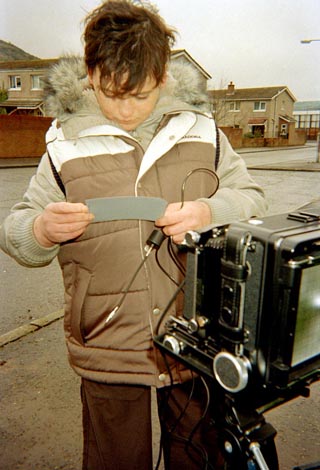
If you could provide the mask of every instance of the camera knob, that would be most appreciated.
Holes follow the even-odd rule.
[[[235,356],[228,352],[219,352],[215,357],[213,361],[213,369],[215,377],[219,384],[226,390],[233,393],[239,392],[248,386],[249,372],[251,368],[249,360],[243,356]]]
[[[199,327],[198,323],[195,319],[191,319],[188,323],[188,330],[190,334],[196,333],[198,331]]]
[[[181,349],[179,341],[175,337],[170,335],[166,335],[163,340],[163,344],[165,347],[169,349],[176,354],[179,354]]]
[[[198,232],[194,231],[188,231],[185,235],[185,241],[184,239],[185,244],[189,247],[193,247],[197,246],[200,241],[201,237],[201,236]]]

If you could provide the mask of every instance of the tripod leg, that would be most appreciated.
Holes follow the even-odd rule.
[[[255,442],[252,442],[249,447],[250,451],[252,452],[260,470],[269,470],[269,468],[260,449],[260,447],[259,443]]]
[[[228,406],[223,417],[223,422],[219,421],[220,427],[220,447],[223,452],[225,458],[227,470],[279,470],[278,459],[276,448],[274,440],[276,432],[272,425],[266,422],[263,415],[253,410],[238,409],[233,406]]]
[[[253,442],[249,445],[249,449],[252,453],[255,459],[248,459],[248,470],[279,470],[278,458],[275,444],[273,439],[268,439],[265,443],[261,444]]]

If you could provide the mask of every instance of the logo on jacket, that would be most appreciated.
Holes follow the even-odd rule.
[[[182,137],[181,140],[184,139],[201,139],[203,138],[199,135],[186,135]]]

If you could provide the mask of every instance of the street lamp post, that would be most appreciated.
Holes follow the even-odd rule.
[[[320,133],[318,133],[317,138],[317,160],[316,160],[319,164],[320,160]],[[302,45],[303,44],[310,44],[311,42],[320,41],[320,39],[316,38],[318,39],[304,39],[300,41]]]
[[[302,44],[310,44],[312,42],[316,41],[320,41],[320,39],[304,39],[300,41]]]

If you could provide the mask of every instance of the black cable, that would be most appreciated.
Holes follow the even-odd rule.
[[[214,470],[213,464],[209,462],[208,454],[205,448],[201,445],[193,441],[193,437],[206,416],[208,412],[211,400],[209,385],[201,375],[200,378],[205,388],[207,400],[204,410],[200,418],[192,430],[187,438],[181,436],[173,432],[185,414],[194,393],[195,379],[193,375],[193,382],[191,391],[190,391],[188,399],[184,407],[181,411],[173,426],[168,430],[165,431],[170,434],[170,438],[185,443],[185,449],[191,459],[194,460],[188,449],[191,448],[200,455],[204,463],[204,470]],[[160,349],[170,380],[169,392],[166,398],[166,402],[168,403],[172,392],[173,382],[173,378],[166,354]],[[159,456],[155,470],[158,470],[161,460],[161,456],[163,449],[162,436],[161,434]],[[161,410],[159,410],[160,416],[162,416]],[[162,424],[161,429],[162,431]]]
[[[129,283],[125,289],[119,303],[108,315],[105,321],[107,323],[112,320],[115,315],[123,303],[129,291],[129,290],[137,276],[140,270],[143,266],[151,252],[155,249],[158,250],[160,247],[163,241],[166,237],[164,233],[160,229],[155,229],[149,236],[146,243],[145,249],[146,253],[133,275]]]
[[[171,238],[168,238],[168,251],[172,260],[173,260],[176,265],[181,273],[184,275],[185,275],[186,269],[185,271],[185,266],[183,265],[178,257],[177,253],[175,252]]]
[[[171,433],[170,437],[185,444],[185,450],[191,460],[195,461],[193,456],[191,454],[190,449],[194,450],[195,452],[199,454],[204,464],[204,470],[210,470],[208,469],[214,470],[213,464],[209,462],[209,457],[207,452],[203,445],[193,441],[193,436],[191,436],[192,430],[188,437],[184,437],[174,433]],[[196,425],[194,429],[200,425],[202,416],[199,421]]]
[[[170,380],[169,392],[166,397],[166,403],[161,403],[161,410],[159,410],[159,413],[161,421],[161,434],[159,454],[155,470],[158,470],[161,460],[161,456],[163,449],[162,421],[162,414],[164,407],[168,404],[170,397],[178,407],[179,405],[176,400],[172,395],[172,389],[174,385],[173,381],[173,377],[171,371],[170,366],[167,359],[167,356],[161,350],[161,352]],[[193,384],[186,403],[183,409],[181,410],[179,415],[170,429],[166,429],[166,433],[178,441],[180,438],[180,436],[173,433],[173,432],[185,414],[193,395],[195,383],[194,382],[194,376],[193,378]]]
[[[164,268],[161,264],[159,260],[159,251],[157,251],[155,256],[157,264],[159,268],[176,286],[179,286],[178,280],[177,282]]]
[[[182,275],[185,276],[185,271],[184,267],[178,258],[173,248],[172,243],[170,238],[168,238],[167,245],[167,249],[170,257]],[[172,277],[168,272],[161,264],[160,260],[159,259],[159,250],[157,250],[156,253],[155,257],[157,264],[159,268],[175,285],[179,287],[179,282]],[[183,290],[182,288],[182,292],[184,292]]]
[[[205,380],[201,375],[200,378],[205,388],[207,398],[205,408],[198,422],[194,427],[190,433],[189,437],[188,438],[191,443],[193,438],[193,437],[204,419],[206,416],[209,408],[210,402],[210,391],[208,386]]]
[[[194,435],[207,413],[210,401],[210,393],[206,383],[203,380],[207,393],[207,403],[204,411],[199,421],[192,430],[188,438],[184,438],[173,433],[173,432],[185,414],[193,395],[194,387],[194,376],[193,379],[193,385],[187,401],[184,407],[181,411],[173,426],[167,432],[175,439],[185,443],[187,453],[189,447],[191,447],[200,454],[205,463],[205,469],[213,468],[208,461],[208,456],[206,450],[192,441]],[[158,251],[157,249],[156,256],[156,261],[158,266],[178,288],[170,299],[159,320],[155,330],[156,336],[159,332],[160,326],[166,314],[185,284],[185,278],[180,284],[164,269],[159,260]],[[181,192],[181,209],[184,204],[186,182],[193,174],[199,171],[206,172],[216,180],[216,186],[214,190],[209,196],[209,198],[215,194],[219,186],[219,179],[215,172],[206,168],[198,168],[189,172],[182,183]],[[185,268],[175,252],[170,238],[167,245],[169,255],[181,273],[185,276]],[[167,404],[170,397],[173,384],[173,379],[170,367],[168,363],[166,355],[161,351],[170,379],[170,384],[169,393],[167,397]],[[162,422],[161,424],[161,433],[159,453],[155,469],[158,470],[161,460],[163,449]],[[161,410],[159,410],[160,416],[161,414]]]
[[[185,199],[185,193],[186,185],[188,180],[194,173],[199,172],[203,172],[208,174],[215,180],[216,184],[214,191],[207,197],[210,198],[215,194],[219,187],[219,179],[217,175],[214,171],[204,167],[199,167],[201,168],[196,168],[188,172],[182,183],[181,190],[181,205],[180,209],[182,209],[184,205]],[[177,267],[181,273],[181,274],[185,275],[185,267],[180,261],[173,247],[171,237],[168,240],[168,252],[170,257]],[[162,271],[174,284],[178,286],[178,282],[165,270],[161,264],[158,255],[158,251],[156,254],[156,261],[158,266]]]
[[[168,433],[172,434],[175,429],[178,425],[179,423],[182,419],[185,414],[187,409],[190,404],[194,392],[195,386],[195,379],[193,375],[192,380],[192,387],[188,398],[186,403],[184,407],[181,411],[174,424],[168,431]],[[177,401],[175,400],[174,400],[175,402]]]
[[[207,168],[201,167],[192,170],[188,172],[188,173],[183,181],[181,188],[181,208],[183,207],[185,200],[185,190],[186,184],[189,178],[195,173],[199,172],[203,172],[208,174],[215,180],[216,184],[216,186],[214,190],[207,198],[211,198],[217,191],[219,187],[219,179],[217,175],[214,171]]]
[[[209,408],[210,402],[210,391],[208,386],[204,379],[201,376],[200,378],[205,387],[207,396],[206,405],[204,410],[200,418],[192,430],[187,438],[173,433],[173,432],[185,414],[190,403],[192,398],[195,386],[195,377],[193,376],[193,381],[192,388],[189,395],[188,399],[185,405],[173,426],[168,431],[173,439],[180,441],[185,443],[185,449],[191,459],[194,460],[190,453],[189,448],[191,448],[198,453],[201,457],[204,463],[206,470],[210,468],[214,470],[214,467],[210,464],[207,452],[205,448],[201,445],[193,441],[193,437],[206,416]],[[166,367],[168,367],[168,364],[166,360]]]
[[[169,301],[162,314],[155,329],[155,334],[158,335],[160,326],[163,320],[169,309],[184,286],[186,281],[185,282],[185,278],[179,285],[177,289]]]
[[[200,445],[194,442],[190,443],[188,442],[188,438],[185,438],[181,436],[175,435],[172,436],[175,440],[186,443],[186,451],[188,454],[190,459],[196,463],[198,463],[190,453],[190,452],[187,447],[192,447],[193,450],[199,454],[204,464],[203,470],[215,470],[215,467],[209,461],[207,453],[205,449]]]
[[[220,159],[220,135],[218,127],[215,121],[214,120],[216,132],[216,148],[215,165],[215,170],[217,170],[219,165]]]
[[[129,283],[124,291],[119,303],[118,304],[108,315],[105,321],[105,323],[107,323],[112,320],[115,315],[123,303],[128,293],[130,288],[137,276],[140,270],[146,261],[149,255],[149,253],[147,253],[142,260],[131,279]]]

